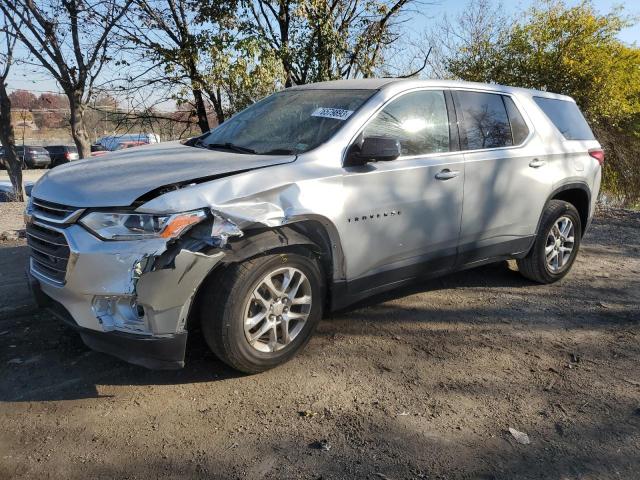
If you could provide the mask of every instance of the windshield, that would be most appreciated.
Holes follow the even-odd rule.
[[[314,148],[328,140],[360,106],[376,92],[372,90],[331,90],[286,90],[272,95],[247,108],[201,138],[195,145],[207,148],[221,148],[248,153],[269,154],[295,154],[305,152]]]

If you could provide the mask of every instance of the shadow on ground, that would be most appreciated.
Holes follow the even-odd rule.
[[[152,372],[88,350],[75,333],[45,313],[22,310],[0,318],[0,477],[17,478],[297,478],[560,479],[640,479],[640,317],[640,230],[637,219],[598,219],[570,276],[558,285],[536,286],[522,279],[508,263],[487,266],[389,292],[326,318],[305,351],[286,365],[260,375],[240,376],[216,360],[196,333],[190,340],[186,369],[177,372]],[[19,265],[23,250],[17,244],[14,250],[0,249],[0,265]],[[20,282],[18,273],[2,277],[0,284],[5,300]],[[510,427],[528,434],[531,443],[520,445],[508,431]]]

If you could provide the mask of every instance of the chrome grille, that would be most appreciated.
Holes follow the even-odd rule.
[[[70,253],[69,246],[63,233],[41,224],[33,223],[29,223],[26,228],[27,242],[30,249],[31,257],[31,268],[32,272],[56,283],[63,284],[65,280],[66,271]]]
[[[55,203],[33,198],[31,204],[32,214],[37,217],[53,223],[70,223],[77,219],[85,209],[80,209]]]

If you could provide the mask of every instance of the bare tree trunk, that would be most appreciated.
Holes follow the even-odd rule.
[[[194,96],[196,112],[198,120],[198,125],[202,132],[202,133],[207,133],[210,129],[209,123],[207,117],[206,108],[201,90],[194,88],[192,91]]]
[[[219,87],[215,91],[209,88],[205,88],[205,92],[211,103],[214,109],[215,115],[216,115],[217,125],[221,125],[225,120],[225,115],[224,110],[222,104],[222,97],[221,92]]]
[[[70,99],[70,123],[72,136],[80,158],[86,158],[90,156],[90,141],[89,136],[85,128],[85,118],[84,120],[85,105],[82,99],[82,92],[73,92],[73,94],[68,96]]]
[[[15,200],[20,202],[24,201],[24,196],[22,174],[22,167],[17,157],[15,146],[15,140],[13,127],[11,123],[11,102],[7,93],[4,80],[0,80],[0,140],[4,148],[4,156],[9,175],[14,191]]]

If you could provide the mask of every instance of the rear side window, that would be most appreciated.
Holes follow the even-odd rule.
[[[63,149],[63,147],[49,146],[51,147],[46,147],[46,151],[47,150],[51,153],[62,153]]]
[[[593,134],[584,117],[575,103],[570,101],[541,97],[532,97],[536,103],[567,140],[591,140],[595,139]]]
[[[402,156],[426,155],[426,154],[449,151],[449,123],[445,99],[443,91],[425,90],[405,94],[394,100],[384,107],[366,127],[363,132],[363,137],[390,137],[400,141]]]
[[[456,91],[462,114],[461,130],[463,141],[467,139],[464,149],[472,150],[503,147],[513,145],[510,123],[502,96],[497,94],[478,92]]]

